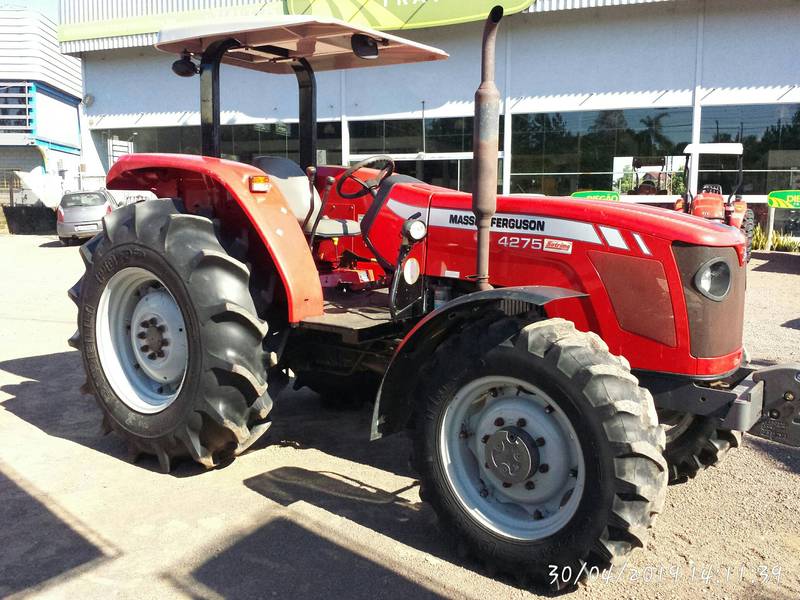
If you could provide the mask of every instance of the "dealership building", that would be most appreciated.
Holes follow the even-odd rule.
[[[83,94],[79,60],[59,53],[56,23],[34,11],[0,8],[0,204],[29,204],[58,202],[64,189],[78,187],[81,159],[81,134],[78,108]]]
[[[745,147],[743,193],[748,202],[764,204],[770,190],[800,189],[800,3],[793,0],[540,0],[531,7],[503,20],[497,46],[497,83],[502,95],[500,190],[506,193],[568,194],[579,189],[616,189],[626,194],[640,177],[655,179],[661,192],[671,197],[683,190],[681,152],[687,143],[741,141]],[[83,148],[86,174],[100,176],[126,151],[199,153],[199,79],[175,77],[169,65],[177,58],[154,50],[158,27],[201,19],[254,15],[265,18],[288,3],[239,0],[165,0],[155,3],[61,0],[61,52],[82,59],[85,117],[92,141]],[[480,74],[481,22],[404,30],[399,35],[448,51],[449,61],[317,73],[319,163],[347,163],[375,154],[390,154],[399,170],[433,183],[466,190],[470,189],[473,96]],[[294,78],[222,67],[222,153],[245,163],[259,153],[297,157],[297,85]],[[727,190],[735,178],[735,160],[708,157],[700,162],[699,183],[722,183]],[[800,233],[800,214],[779,210],[775,226]],[[425,3],[421,0],[372,0],[383,6]],[[633,157],[642,157],[643,169],[632,169]],[[639,202],[648,197],[622,196]],[[443,4],[460,0],[426,0]]]

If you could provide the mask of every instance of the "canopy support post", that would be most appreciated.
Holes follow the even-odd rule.
[[[220,113],[220,98],[219,75],[221,61],[226,52],[234,48],[240,47],[239,42],[231,38],[212,43],[202,54],[200,70],[201,103],[200,110],[202,151],[202,155],[210,157],[219,158],[221,154]]]
[[[316,84],[314,72],[310,64],[304,57],[291,64],[298,82],[299,92],[299,159],[300,166],[304,170],[311,166],[316,166],[317,160],[317,129]]]

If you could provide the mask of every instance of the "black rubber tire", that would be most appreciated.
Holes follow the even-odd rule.
[[[746,236],[745,257],[745,264],[749,262],[752,254],[752,250],[755,225],[755,217],[753,209],[747,209],[744,215],[741,227],[741,231]]]
[[[666,447],[664,455],[668,465],[670,485],[684,483],[695,477],[702,471],[709,467],[719,464],[728,452],[728,451],[741,445],[742,433],[733,431],[718,430],[713,419],[701,416],[688,417],[690,421],[681,432],[671,436],[668,428]]]
[[[143,453],[157,456],[163,472],[169,472],[174,458],[189,457],[210,469],[244,451],[268,429],[272,400],[267,392],[266,371],[267,356],[261,346],[269,327],[257,315],[248,287],[249,271],[245,264],[230,257],[217,238],[212,222],[207,218],[182,213],[180,203],[169,200],[153,200],[134,204],[115,211],[104,219],[104,231],[80,249],[86,268],[85,274],[68,293],[79,307],[78,330],[69,343],[81,352],[87,377],[83,390],[94,394],[103,413],[104,431],[114,430],[127,440],[132,460]],[[114,393],[106,378],[98,356],[95,334],[95,314],[100,297],[109,279],[122,269],[129,266],[142,267],[154,273],[165,285],[181,308],[186,325],[189,349],[188,365],[183,386],[175,401],[157,414],[142,414],[131,409]]]
[[[572,587],[576,581],[552,581],[548,566],[569,567],[575,579],[585,564],[582,578],[591,567],[605,569],[637,547],[644,546],[649,529],[664,506],[667,481],[666,463],[663,457],[664,431],[659,425],[650,393],[639,386],[624,358],[612,356],[604,342],[595,334],[578,332],[572,323],[558,318],[525,324],[511,317],[486,316],[454,334],[437,349],[425,382],[419,387],[413,463],[420,473],[420,496],[431,503],[439,517],[443,533],[451,535],[461,554],[471,554],[486,565],[487,571],[511,574],[526,584],[532,581],[560,589]],[[559,402],[559,407],[567,414],[583,446],[586,472],[584,493],[575,515],[560,531],[542,540],[521,542],[499,536],[478,523],[461,506],[445,477],[438,447],[438,432],[445,409],[459,388],[475,378],[493,374],[510,375],[533,383]]]
[[[60,243],[64,246],[70,246],[72,242],[72,239],[68,237],[59,237],[59,239]]]

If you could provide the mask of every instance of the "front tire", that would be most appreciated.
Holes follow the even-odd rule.
[[[414,463],[420,472],[421,496],[432,504],[446,532],[453,533],[460,547],[486,563],[489,568],[563,589],[577,582],[560,576],[568,572],[576,579],[593,567],[604,569],[646,541],[647,531],[663,508],[667,479],[666,464],[663,457],[664,433],[657,420],[652,398],[630,373],[626,360],[611,355],[603,342],[594,334],[578,332],[571,323],[558,318],[526,324],[501,316],[478,321],[445,341],[437,350],[425,384],[418,397]],[[559,577],[553,580],[551,566],[556,566]]]
[[[175,458],[189,457],[210,469],[246,449],[268,429],[272,400],[267,392],[265,352],[262,345],[268,325],[257,316],[249,288],[249,269],[224,251],[208,218],[182,213],[177,202],[156,199],[125,207],[104,218],[104,231],[80,249],[87,271],[68,294],[79,306],[78,331],[69,342],[81,352],[88,382],[83,389],[94,394],[102,411],[105,431],[114,430],[127,440],[131,457],[144,453],[157,456],[162,470],[168,473]]]
[[[712,418],[673,411],[664,410],[659,412],[659,418],[666,427],[666,447],[664,455],[668,464],[670,485],[682,484],[694,478],[702,471],[709,467],[718,465],[730,450],[741,446],[742,432],[722,430],[716,428],[716,420]]]

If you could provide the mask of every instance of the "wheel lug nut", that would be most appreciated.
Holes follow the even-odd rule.
[[[542,473],[547,473],[549,470],[549,465],[546,463],[544,463],[540,465],[539,470]]]
[[[525,488],[528,490],[532,490],[535,488],[535,484],[534,482],[529,480],[525,484]]]
[[[769,417],[772,419],[779,419],[780,417],[780,413],[777,409],[773,409],[769,411]]]
[[[140,327],[145,328],[149,327],[149,322],[147,321],[143,321],[140,323]]]
[[[519,418],[521,419],[518,419],[517,424],[518,427],[523,428],[527,425],[527,421],[523,418]]]
[[[542,437],[538,437],[535,441],[536,445],[540,447],[545,445],[545,439]]]
[[[153,360],[156,358],[156,354],[155,353],[151,353],[147,355],[147,357],[148,359]]]
[[[162,347],[170,346],[169,345],[169,340],[167,339],[163,339],[162,342]]]
[[[158,323],[157,319],[154,317],[149,320],[149,325],[156,326]]]
[[[502,427],[503,426],[505,422],[503,418],[498,418],[494,421],[494,425],[498,427]]]
[[[554,409],[551,405],[547,405],[544,410],[545,410],[546,414],[551,414],[554,410]]]
[[[137,338],[140,339],[145,339],[146,337],[146,333],[144,332],[140,332],[137,334]]]
[[[165,326],[163,325],[158,325],[157,328],[158,331],[163,333],[165,330]]]
[[[164,357],[164,352],[161,350],[160,350],[156,352],[157,357]]]
[[[486,498],[488,495],[488,490],[484,488],[482,489],[481,489],[479,493],[481,497]]]
[[[783,397],[785,401],[789,402],[794,401],[795,397],[795,396],[792,391],[788,391],[784,393]]]
[[[146,345],[144,345],[140,347],[140,351],[145,353],[149,351],[149,346],[145,344]]]
[[[490,437],[488,434],[486,435],[485,435],[481,438],[481,442],[485,444],[487,443]]]
[[[509,488],[513,485],[511,483],[507,482],[503,482],[502,485],[505,488]]]
[[[533,515],[533,519],[536,520],[541,520],[543,517],[543,515],[540,510],[536,510]]]

